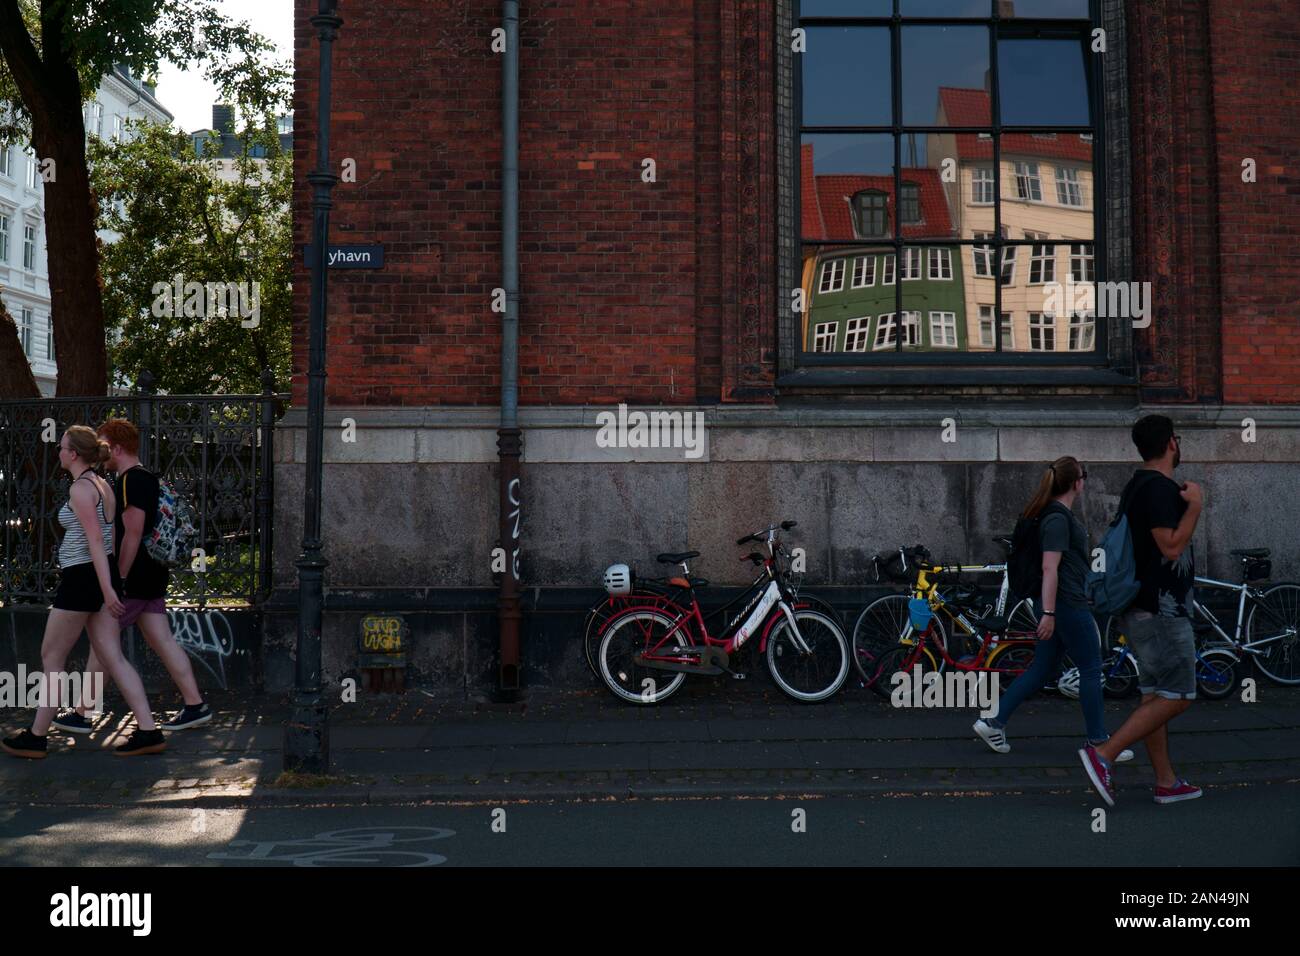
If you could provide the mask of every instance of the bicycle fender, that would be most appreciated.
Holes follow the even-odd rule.
[[[759,648],[759,653],[765,653],[769,635],[776,625],[783,617],[787,619],[791,626],[798,634],[798,630],[793,617],[794,610],[814,609],[810,603],[804,602],[793,605],[787,605],[783,602],[779,606],[782,610],[783,614],[772,614],[769,618],[760,639]]]

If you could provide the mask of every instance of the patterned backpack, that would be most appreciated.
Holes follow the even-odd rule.
[[[149,556],[163,566],[173,569],[190,566],[193,550],[198,547],[199,537],[194,509],[187,499],[177,492],[173,485],[165,478],[158,476],[159,488],[156,517],[153,529],[144,537],[143,546]]]

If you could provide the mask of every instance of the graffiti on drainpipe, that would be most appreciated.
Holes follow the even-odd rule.
[[[521,517],[521,506],[519,496],[520,478],[515,478],[509,481],[507,495],[512,508],[509,516],[513,519],[512,534],[512,575],[517,582],[520,578],[519,565],[520,551],[519,544]]]

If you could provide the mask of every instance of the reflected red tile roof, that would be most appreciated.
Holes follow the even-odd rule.
[[[802,234],[804,239],[849,240],[860,238],[855,234],[850,209],[851,197],[862,190],[877,190],[886,194],[891,226],[888,231],[892,238],[892,217],[895,213],[893,176],[832,173],[814,175],[813,144],[803,144],[801,151],[801,206]],[[944,192],[936,169],[925,167],[903,167],[901,180],[918,184],[922,222],[914,224],[903,223],[902,232],[905,238],[946,238],[954,235]]]
[[[1001,148],[1003,154],[1029,155],[1055,159],[1064,159],[1087,164],[1092,163],[1092,144],[1081,140],[1078,133],[1058,133],[1053,140],[1036,139],[1032,134],[1016,133],[1002,135]],[[991,110],[989,94],[982,89],[939,87],[941,117],[936,118],[942,125],[963,126],[986,126],[991,124]],[[992,159],[993,148],[991,139],[980,139],[977,134],[956,135],[958,158],[962,160]]]

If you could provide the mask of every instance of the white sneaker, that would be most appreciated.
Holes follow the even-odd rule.
[[[1118,754],[1115,762],[1119,763],[1133,760],[1135,755],[1131,749],[1125,749]]]
[[[1011,748],[1002,729],[993,726],[981,718],[974,723],[973,728],[974,732],[994,751],[1001,754],[1009,753]]]

